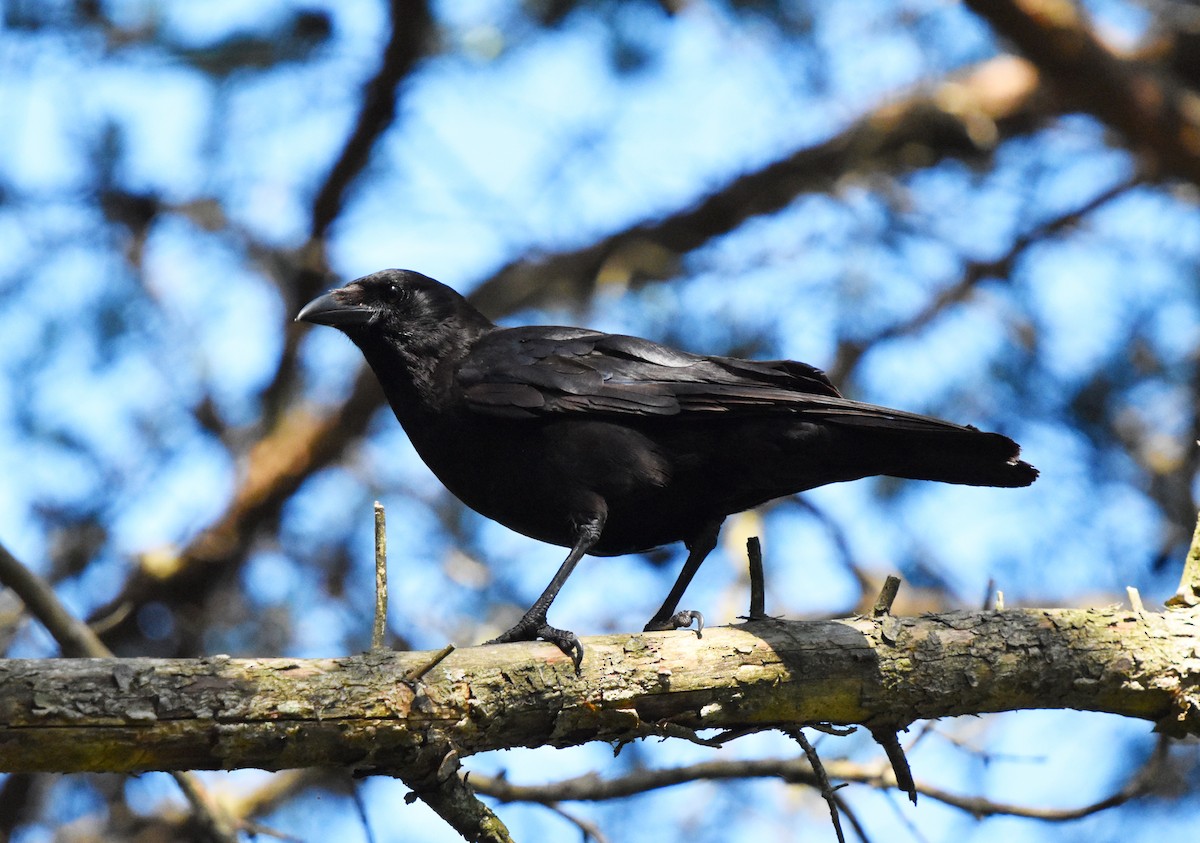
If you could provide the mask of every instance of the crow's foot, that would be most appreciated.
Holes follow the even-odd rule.
[[[644,627],[644,631],[662,631],[689,628],[694,620],[697,624],[696,631],[698,639],[702,637],[702,631],[704,627],[704,618],[701,612],[693,610],[682,610],[667,618],[662,620],[654,618]]]
[[[583,647],[575,633],[550,626],[547,622],[544,615],[540,617],[526,615],[513,627],[485,644],[497,644],[524,641],[532,641],[540,639],[554,644],[571,658],[577,674],[579,672],[583,656]]]

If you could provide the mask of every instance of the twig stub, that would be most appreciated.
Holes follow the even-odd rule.
[[[387,555],[386,518],[384,506],[377,500],[374,504],[375,576],[375,607],[371,647],[374,652],[385,648],[388,601],[387,590]]]

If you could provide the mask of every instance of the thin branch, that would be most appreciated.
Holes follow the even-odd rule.
[[[814,746],[808,740],[801,728],[786,730],[786,733],[800,744],[816,778],[818,789],[828,805],[834,830],[839,843],[845,843],[845,838],[840,819],[839,805],[835,795],[836,789],[831,784],[824,766]]]
[[[753,621],[766,618],[765,607],[765,579],[762,553],[760,539],[756,536],[752,536],[747,539],[747,552],[749,568],[750,598],[748,619]]]
[[[1032,128],[1048,117],[1036,70],[1027,62],[1010,56],[983,63],[931,89],[924,89],[880,107],[824,143],[803,147],[760,169],[737,176],[692,205],[655,221],[642,221],[581,249],[523,258],[506,265],[475,290],[472,299],[486,312],[504,313],[550,300],[583,300],[599,281],[637,282],[668,277],[675,271],[676,259],[737,228],[751,218],[781,210],[802,194],[831,191],[846,173],[910,169],[913,147],[928,151],[923,167],[944,158],[974,158],[989,154],[1002,137]]]
[[[12,590],[58,642],[64,657],[111,657],[111,653],[92,630],[68,611],[48,584],[13,556],[4,545],[0,542],[0,583]]]
[[[829,368],[830,377],[836,382],[845,381],[865,352],[884,342],[902,337],[910,337],[925,329],[950,307],[966,301],[984,281],[997,279],[1008,281],[1017,262],[1033,246],[1076,226],[1088,216],[1145,181],[1144,176],[1136,173],[1117,182],[1076,207],[1040,223],[1016,237],[1006,252],[998,258],[968,261],[957,281],[941,290],[919,311],[910,318],[890,325],[866,338],[844,339],[839,343],[834,362]]]
[[[434,653],[428,660],[405,673],[402,681],[411,682],[416,682],[420,680],[432,669],[440,663],[456,649],[456,645],[451,643],[446,645],[440,650]]]
[[[1200,518],[1198,518],[1196,526],[1186,558],[1179,585],[1175,594],[1166,601],[1166,605],[1173,608],[1182,608],[1193,607],[1200,603]]]
[[[427,3],[422,0],[392,0],[389,4],[391,30],[379,70],[365,87],[362,105],[354,129],[313,202],[311,240],[320,240],[342,209],[348,187],[366,165],[378,139],[395,119],[397,89],[426,51],[426,46],[432,35],[432,19]],[[306,295],[317,290],[301,290]]]
[[[420,799],[467,840],[473,843],[513,843],[510,833],[498,816],[475,795],[475,790],[458,771],[459,761],[457,752],[442,741],[436,739],[424,748],[413,762],[395,773],[413,791],[405,797],[407,802]]]
[[[720,781],[736,779],[767,778],[819,788],[819,780],[807,759],[765,759],[703,762],[683,767],[639,771],[618,778],[604,779],[594,773],[546,784],[522,785],[509,780],[472,773],[470,779],[476,790],[504,802],[524,802],[548,804],[560,801],[604,801],[624,798],[675,785],[699,781]],[[1076,820],[1117,806],[1147,793],[1144,775],[1135,775],[1119,791],[1093,803],[1074,808],[1043,808],[1006,803],[981,797],[960,795],[927,783],[917,782],[916,789],[919,794],[964,811],[975,817],[1010,816],[1060,822]],[[878,789],[895,788],[894,776],[889,766],[863,765],[841,760],[823,762],[829,777]]]
[[[375,602],[371,649],[377,651],[385,648],[388,608],[386,515],[382,504],[377,500],[374,504],[375,524],[374,538],[375,544]]]
[[[894,575],[887,575],[872,609],[872,615],[877,618],[889,615],[899,591],[901,579]]]
[[[551,810],[572,824],[582,832],[584,843],[590,840],[600,843],[607,843],[607,838],[596,824],[577,816],[563,808],[556,803],[546,803],[545,807]]]
[[[894,773],[897,788],[906,794],[913,804],[917,803],[917,789],[907,757],[899,740],[897,732],[893,728],[873,727],[869,730],[877,743],[883,748]]]

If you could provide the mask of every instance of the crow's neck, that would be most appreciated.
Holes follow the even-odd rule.
[[[454,372],[483,331],[448,331],[450,336],[419,343],[403,344],[367,341],[359,344],[369,365],[375,373],[396,416],[406,426],[418,417],[447,412],[456,399],[457,392],[454,388]]]

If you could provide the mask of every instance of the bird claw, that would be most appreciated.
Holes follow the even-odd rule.
[[[486,645],[539,640],[543,640],[555,645],[571,659],[577,674],[580,672],[584,649],[576,634],[569,630],[563,630],[551,626],[543,619],[531,618],[527,616],[510,629],[495,638],[485,642]]]
[[[697,625],[696,630],[697,638],[702,638],[702,631],[704,627],[704,617],[701,612],[694,610],[681,610],[663,621],[653,619],[644,627],[644,631],[664,631],[689,628],[694,620]]]

